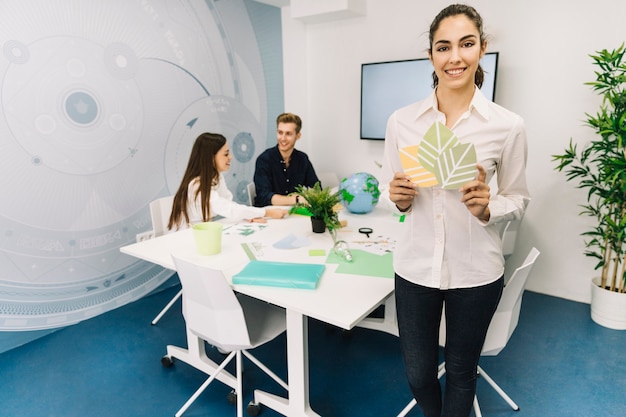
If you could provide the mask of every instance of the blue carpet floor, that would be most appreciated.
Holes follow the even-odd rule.
[[[64,329],[22,346],[0,354],[0,415],[6,417],[77,417],[172,416],[204,380],[206,375],[179,361],[169,369],[159,363],[167,344],[186,346],[180,300],[155,327],[149,323],[179,288],[173,287],[92,319]],[[594,324],[589,317],[590,306],[526,291],[524,296],[520,322],[507,347],[496,357],[483,357],[480,365],[522,408],[514,412],[481,378],[478,382],[477,392],[484,417],[611,417],[626,416],[626,348],[626,332],[610,330]],[[360,328],[343,331],[310,319],[309,324],[310,359],[310,398],[312,407],[323,417],[378,417],[395,416],[411,399],[404,376],[397,339],[390,335]],[[235,416],[235,408],[225,400],[229,388],[216,381],[186,412],[185,416]],[[285,335],[273,342],[258,349],[257,356],[285,379]],[[246,367],[244,387],[246,403],[252,398],[252,390],[257,387],[283,395],[283,390],[250,363]],[[278,416],[273,410],[265,409],[260,417]],[[220,353],[210,348],[210,356],[220,359]],[[416,407],[409,415],[417,417],[422,415]]]

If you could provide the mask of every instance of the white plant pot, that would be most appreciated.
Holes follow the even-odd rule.
[[[591,284],[592,288],[591,297],[591,317],[593,321],[600,325],[611,329],[620,330],[626,330],[626,293],[617,293],[599,287],[600,279],[599,277],[593,279]]]

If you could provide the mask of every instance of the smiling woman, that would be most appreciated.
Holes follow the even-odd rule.
[[[455,4],[442,9],[430,26],[428,55],[434,67],[433,80],[435,90],[423,100],[396,110],[388,120],[381,182],[389,182],[388,194],[380,200],[405,219],[406,226],[402,229],[394,256],[395,292],[400,343],[412,392],[426,417],[439,417],[443,415],[469,416],[474,396],[478,361],[488,327],[502,293],[504,265],[499,225],[523,217],[529,198],[525,175],[527,154],[525,129],[522,118],[487,99],[480,90],[484,78],[480,60],[488,48],[481,16],[471,6]],[[420,175],[413,176],[403,168],[401,152],[416,152],[417,156],[410,166],[420,173],[450,161],[462,169],[462,181],[441,181],[441,170],[436,170],[437,185],[420,186]],[[447,335],[445,353],[447,384],[443,396],[437,375],[439,326],[444,300]],[[455,150],[473,149],[476,157],[462,158]],[[497,192],[493,196],[488,183],[497,172]],[[438,140],[431,140],[432,128],[436,131]]]

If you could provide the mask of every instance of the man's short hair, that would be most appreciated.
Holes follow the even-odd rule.
[[[292,113],[283,113],[278,116],[276,121],[277,127],[279,123],[294,123],[296,126],[296,134],[300,133],[302,126],[302,122],[301,118],[297,115]]]

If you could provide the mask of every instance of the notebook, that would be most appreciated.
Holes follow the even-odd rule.
[[[232,280],[233,284],[242,284],[266,286],[309,289],[315,289],[325,269],[325,264],[319,264],[295,263],[252,260],[238,273],[232,276]]]

